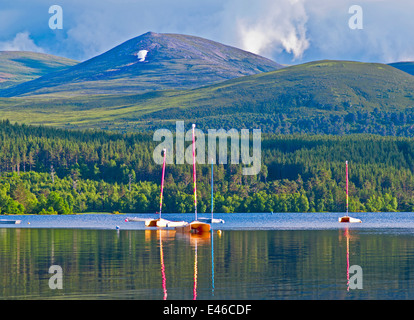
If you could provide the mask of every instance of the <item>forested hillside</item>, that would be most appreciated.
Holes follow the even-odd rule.
[[[414,137],[414,76],[388,65],[347,61],[328,61],[324,60],[287,67],[274,71],[238,77],[211,85],[207,85],[194,89],[161,90],[154,87],[150,92],[143,93],[138,90],[131,94],[123,91],[126,83],[133,82],[135,87],[141,84],[135,80],[117,80],[119,92],[108,94],[81,94],[83,90],[77,91],[71,86],[81,86],[81,82],[70,82],[66,96],[50,94],[5,98],[0,98],[0,118],[26,124],[51,126],[69,129],[95,129],[116,130],[122,132],[133,132],[163,128],[173,129],[176,121],[184,120],[189,123],[197,123],[197,128],[223,128],[227,130],[233,128],[261,128],[262,132],[281,134],[332,134],[336,135],[365,133],[383,135]],[[159,83],[158,77],[145,80],[150,84]],[[26,83],[9,90],[16,90],[30,84]],[[47,77],[32,82],[41,84]],[[193,85],[193,78],[183,78]],[[71,70],[76,70],[82,66],[75,65]],[[100,88],[102,84],[97,80],[96,86]],[[41,90],[57,89],[52,86]],[[58,79],[52,83],[58,84],[62,82]],[[175,68],[170,72],[176,77]],[[163,78],[165,74],[161,73],[157,76]],[[98,75],[101,71],[93,69]]]
[[[350,194],[350,211],[414,211],[414,142],[411,138],[384,137],[372,135],[350,135],[346,136],[316,135],[274,135],[262,134],[262,170],[258,176],[242,176],[242,165],[215,165],[214,199],[216,212],[271,212],[345,211],[345,160],[349,160]],[[65,214],[85,212],[144,212],[153,213],[158,210],[160,187],[161,167],[153,162],[153,151],[158,142],[152,141],[152,133],[121,134],[98,131],[73,131],[13,124],[3,120],[0,124],[0,208],[2,214],[34,213],[51,214]],[[163,212],[193,212],[191,165],[167,165]],[[198,212],[208,212],[210,208],[210,165],[197,165]]]

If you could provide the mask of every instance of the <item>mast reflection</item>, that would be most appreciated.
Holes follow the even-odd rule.
[[[350,267],[349,258],[349,240],[350,236],[348,227],[346,227],[345,230],[345,235],[347,243],[347,250],[346,254],[347,260],[347,291],[349,291],[349,265]]]
[[[166,280],[165,268],[164,261],[164,257],[162,239],[162,232],[159,232],[160,246],[160,254],[161,270],[162,280],[163,296],[163,300],[165,300],[167,299],[167,295]]]
[[[176,233],[176,237],[180,239],[183,239],[189,241],[190,245],[194,247],[194,263],[193,284],[193,300],[197,300],[198,278],[198,246],[203,244],[212,243],[208,240],[212,237],[211,232],[206,232],[204,233]]]
[[[145,230],[145,240],[148,241],[152,238],[155,237],[159,239],[160,259],[160,266],[162,283],[163,295],[163,300],[166,300],[168,296],[167,288],[167,284],[165,263],[164,256],[163,239],[166,240],[170,240],[174,238],[175,234],[175,232],[170,230],[160,229],[156,229],[158,230]]]
[[[195,241],[195,249],[194,262],[194,277],[193,294],[193,300],[196,300],[197,298],[197,276],[198,272],[197,259],[197,238]]]
[[[159,241],[160,268],[161,274],[161,281],[163,293],[163,300],[167,300],[168,296],[166,269],[166,263],[164,249],[165,241],[172,240],[183,240],[191,245],[189,246],[194,248],[193,273],[193,282],[192,299],[197,301],[198,293],[198,262],[199,246],[207,245],[211,245],[211,258],[212,292],[214,296],[214,257],[213,236],[210,232],[197,234],[195,233],[177,233],[173,230],[164,229],[150,230],[146,229],[145,232],[145,239],[148,243],[154,238]]]

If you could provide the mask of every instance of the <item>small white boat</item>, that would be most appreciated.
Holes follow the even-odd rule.
[[[226,222],[222,219],[214,218],[199,218],[198,220],[202,222],[209,223],[223,223]]]
[[[341,223],[362,223],[362,221],[360,219],[354,218],[347,216],[342,217],[338,218],[338,221]]]
[[[21,222],[21,220],[14,220],[4,219],[0,219],[0,224],[20,224]]]
[[[172,221],[161,218],[157,219],[145,219],[139,218],[137,219],[131,218],[127,220],[130,221],[144,221],[146,227],[160,227],[158,228],[179,227],[184,226],[188,224],[188,222],[182,221]]]
[[[160,203],[159,218],[157,219],[146,219],[145,222],[145,226],[148,227],[157,227],[161,228],[170,227],[179,227],[187,225],[188,223],[184,221],[171,221],[161,218],[162,206],[163,195],[164,183],[165,172],[166,156],[166,149],[163,149],[163,155],[164,153],[163,160],[162,177],[161,184]]]
[[[346,215],[337,219],[341,223],[362,223],[362,221],[360,219],[354,218],[348,216],[348,208],[349,204],[348,195],[348,161],[346,161]]]
[[[148,218],[139,218],[133,217],[129,217],[125,219],[125,222],[143,222],[149,220]]]
[[[188,224],[187,222],[183,221],[172,221],[160,218],[156,220],[156,227],[164,228],[169,227],[175,227],[184,226]]]
[[[180,227],[188,225],[188,222],[184,221],[169,221],[166,225],[166,227]]]
[[[223,219],[213,218],[214,205],[213,190],[213,176],[214,170],[213,163],[213,159],[211,159],[211,218],[199,218],[198,220],[205,223],[211,223],[209,224],[216,223],[224,223],[225,221]]]
[[[171,221],[167,220],[164,219],[160,218],[158,218],[160,219],[151,219],[145,220],[145,226],[148,227],[152,227],[165,226],[166,223]]]

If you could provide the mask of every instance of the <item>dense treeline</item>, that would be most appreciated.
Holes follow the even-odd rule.
[[[332,134],[338,135],[359,133],[368,134],[376,134],[384,136],[395,136],[414,137],[414,108],[408,108],[403,111],[381,111],[376,108],[372,111],[361,111],[324,115],[317,117],[299,115],[294,120],[290,120],[287,115],[282,114],[278,117],[273,117],[268,120],[269,132],[290,134],[297,133]]]
[[[254,176],[242,175],[242,165],[215,165],[214,203],[216,212],[282,212],[345,211],[345,159],[350,163],[350,211],[414,211],[414,141],[409,138],[385,137],[370,135],[331,136],[311,135],[276,135],[262,134],[262,161],[261,172]],[[122,134],[97,131],[73,131],[13,124],[3,120],[0,124],[0,209],[2,214],[32,213],[49,214],[65,214],[83,212],[158,212],[161,172],[161,166],[154,163],[153,152],[158,142],[154,142],[152,133]],[[167,165],[164,195],[164,212],[193,212],[192,183],[192,165]],[[209,165],[197,165],[198,212],[208,212],[210,208],[210,183],[211,169]]]
[[[263,133],[288,134],[330,134],[334,135],[355,134],[373,134],[385,136],[393,136],[414,137],[414,108],[408,108],[403,111],[382,111],[377,108],[371,111],[353,111],[343,110],[338,107],[327,108],[322,111],[314,108],[291,110],[287,111],[283,109],[271,112],[264,107],[257,110],[257,113],[253,113],[247,108],[243,114],[243,109],[241,106],[237,115],[229,113],[224,109],[220,109],[220,117],[210,115],[200,116],[197,122],[199,128],[203,129],[210,127],[229,129],[234,128],[257,128],[259,123]],[[173,130],[175,123],[166,124],[159,121],[151,114],[152,118],[148,115],[151,121],[145,125],[153,130],[162,126]],[[130,123],[122,125],[120,122],[115,127],[123,131],[130,131],[134,129],[134,125]],[[175,115],[172,110],[164,110],[158,113],[165,117],[168,115],[174,119]],[[184,114],[187,119],[191,119],[195,117],[195,112],[192,110]],[[140,125],[135,128],[140,129]]]

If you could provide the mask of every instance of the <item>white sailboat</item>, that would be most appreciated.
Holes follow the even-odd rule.
[[[199,218],[199,220],[208,223],[224,223],[224,220],[222,219],[213,218],[214,205],[213,194],[213,176],[214,170],[213,163],[213,159],[211,159],[211,218]]]
[[[4,219],[0,219],[0,224],[20,224],[21,222],[21,220],[14,220]]]
[[[342,217],[338,218],[339,222],[342,223],[361,223],[363,222],[359,219],[351,217],[348,214],[348,201],[349,203],[348,196],[348,161],[346,161],[346,215]]]
[[[178,227],[176,229],[177,232],[182,232],[201,233],[210,232],[211,228],[209,224],[204,222],[198,221],[197,218],[197,203],[196,174],[196,170],[195,147],[195,124],[193,124],[192,127],[192,135],[193,143],[192,147],[193,159],[193,172],[194,190],[194,194],[195,216],[195,220],[187,225]]]
[[[181,226],[189,224],[188,223],[184,221],[171,221],[161,218],[162,208],[163,193],[164,185],[165,170],[166,158],[166,149],[163,149],[163,155],[164,153],[163,162],[162,177],[161,186],[160,201],[159,218],[157,219],[151,219],[145,220],[145,226],[148,227],[174,227]]]

